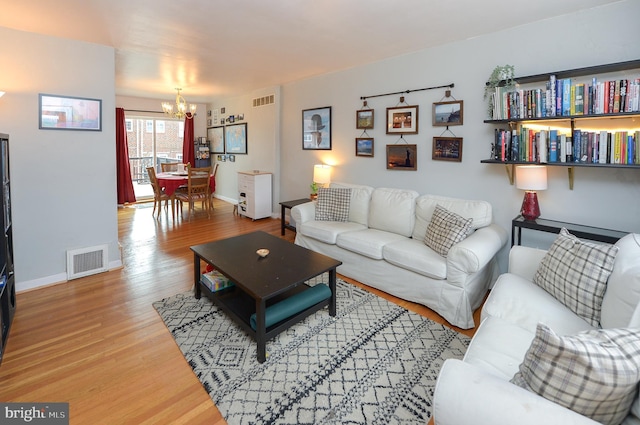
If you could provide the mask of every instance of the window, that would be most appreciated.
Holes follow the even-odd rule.
[[[182,162],[182,156],[184,133],[184,122],[180,120],[157,119],[153,117],[128,116],[125,120],[126,124],[130,166],[136,199],[153,198],[153,192],[148,180],[146,168],[153,165],[159,173],[161,162]]]

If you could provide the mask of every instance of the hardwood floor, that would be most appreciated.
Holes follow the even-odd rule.
[[[118,209],[119,232],[124,268],[18,294],[16,313],[0,370],[0,402],[70,402],[70,424],[222,424],[226,423],[186,362],[170,334],[151,304],[163,298],[192,289],[193,255],[188,246],[258,230],[280,236],[280,221],[271,219],[254,221],[234,215],[230,204],[215,199],[215,209],[210,218],[202,212],[174,220],[163,210],[158,220],[152,216],[152,204]],[[374,292],[441,323],[442,319],[425,307],[404,301],[369,288]],[[285,240],[293,241],[294,233],[287,230]],[[472,336],[473,330],[462,332]]]

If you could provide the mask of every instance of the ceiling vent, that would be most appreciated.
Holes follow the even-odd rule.
[[[102,272],[107,271],[108,251],[108,245],[101,245],[99,246],[91,247],[67,251],[67,272],[68,280],[74,279]]]
[[[273,94],[269,95],[253,99],[253,107],[258,107],[267,105],[272,104],[275,102],[275,96],[276,95]]]

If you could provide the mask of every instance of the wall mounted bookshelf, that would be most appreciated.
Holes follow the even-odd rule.
[[[499,131],[507,131],[509,139],[513,133],[514,140],[513,151],[510,138],[506,157],[503,149],[500,158],[497,151],[498,140],[494,140],[492,158],[480,161],[487,164],[504,164],[510,184],[514,184],[514,172],[517,165],[541,165],[566,167],[568,171],[569,187],[573,190],[575,167],[630,169],[640,169],[640,104],[640,60],[629,61],[514,78],[518,86],[544,82],[546,87],[523,90],[517,88],[505,94],[500,92],[503,101],[505,97],[513,103],[494,102],[500,110],[493,116],[511,115],[505,119],[484,119],[486,124],[507,126],[508,130],[495,128]],[[530,126],[540,129],[545,127],[545,142],[551,129],[567,133],[562,140],[568,140],[572,147],[570,153],[578,154],[561,163],[560,142],[552,146],[559,160],[549,161],[552,144],[547,142],[541,147],[537,144],[533,156],[527,152],[531,160],[524,162],[520,150],[522,131]],[[567,81],[571,88],[570,109],[565,110],[566,104],[562,104],[563,99],[556,94],[554,82]],[[589,108],[585,113],[564,113],[578,108],[574,91],[578,85],[585,90],[584,97],[590,96],[583,105]],[[603,106],[602,100],[611,102],[608,108],[612,113],[590,113]],[[589,149],[589,156],[585,150],[573,152],[577,145],[580,150],[582,134],[588,134],[583,149]],[[597,91],[602,98],[596,99],[596,81],[602,86],[606,81],[607,92],[598,87]],[[576,81],[586,81],[590,76],[594,85],[585,82],[572,84]],[[635,70],[631,79],[624,72]],[[605,145],[601,148],[599,144],[601,139]],[[512,160],[517,151],[518,160]],[[611,107],[615,98],[616,108]],[[533,97],[532,92],[536,92],[537,98]],[[497,86],[504,87],[504,81]],[[550,108],[557,109],[550,113]],[[597,81],[599,75],[603,80]],[[581,97],[579,105],[583,106]],[[539,142],[534,138],[534,144]],[[581,160],[575,161],[575,156]]]

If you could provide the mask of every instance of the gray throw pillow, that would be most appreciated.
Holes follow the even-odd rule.
[[[351,188],[320,188],[318,191],[317,204],[315,214],[315,220],[320,221],[335,221],[344,222],[348,221],[351,195]]]
[[[446,257],[451,247],[455,244],[463,240],[467,237],[472,222],[472,218],[466,219],[450,211],[439,205],[436,205],[435,209],[425,235],[424,243],[440,255]]]
[[[583,332],[569,336],[558,336],[546,325],[538,324],[535,336],[516,375],[511,379],[512,383],[603,424],[620,424],[629,413],[632,404],[637,393],[640,380],[640,329],[602,329]]]
[[[602,302],[608,279],[612,271],[618,247],[613,245],[595,243],[583,241],[572,235],[563,227],[559,235],[543,258],[533,278],[533,282],[547,291],[568,308],[593,326],[599,326]]]

